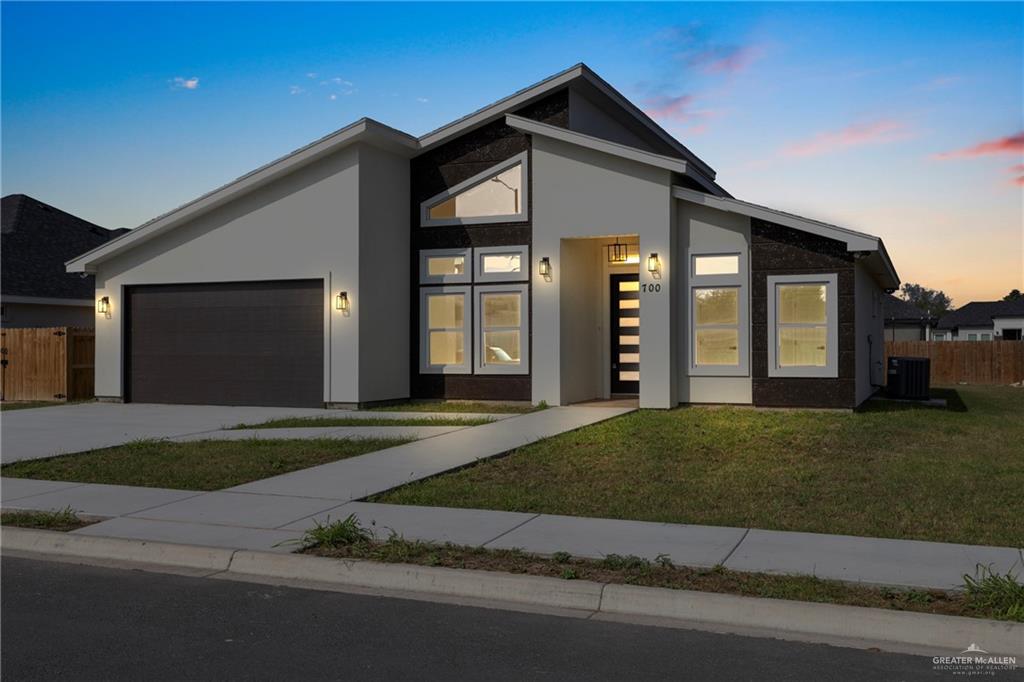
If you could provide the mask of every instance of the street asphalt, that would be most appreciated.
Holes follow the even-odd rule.
[[[2,561],[2,676],[5,682],[28,680],[213,680],[238,679],[297,680],[557,679],[562,680],[892,680],[949,679],[933,672],[930,658],[774,640],[417,601],[5,557]]]

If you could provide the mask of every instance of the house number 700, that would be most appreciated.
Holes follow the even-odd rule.
[[[642,283],[642,291],[648,293],[655,293],[660,292],[661,288],[661,283]]]

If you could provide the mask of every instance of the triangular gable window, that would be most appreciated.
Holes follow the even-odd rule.
[[[505,222],[526,220],[526,154],[525,152],[481,173],[424,202],[421,206],[421,221],[423,225],[445,225]]]

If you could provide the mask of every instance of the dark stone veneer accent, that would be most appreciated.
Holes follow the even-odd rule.
[[[844,243],[757,219],[751,219],[751,324],[753,404],[758,406],[848,408],[855,407],[855,295],[853,254],[848,252]],[[838,342],[839,355],[838,378],[768,378],[768,345],[771,331],[767,328],[767,276],[773,275],[819,274],[836,273],[839,317]]]
[[[440,375],[419,373],[419,250],[426,249],[524,245],[532,246],[532,167],[526,181],[530,188],[527,207],[530,220],[511,223],[462,226],[420,227],[420,204],[431,197],[523,151],[531,152],[530,136],[504,124],[503,118],[464,134],[411,160],[410,172],[411,190],[411,244],[412,318],[410,346],[411,358],[411,397],[480,400],[530,400],[532,396],[531,375]],[[517,115],[568,129],[568,90],[561,90],[516,111]],[[532,318],[529,322],[530,338],[525,341],[532,345]]]

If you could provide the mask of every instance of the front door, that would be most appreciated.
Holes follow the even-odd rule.
[[[610,276],[611,381],[610,388],[613,394],[639,394],[640,328],[639,323],[640,319],[639,274],[616,274]]]

